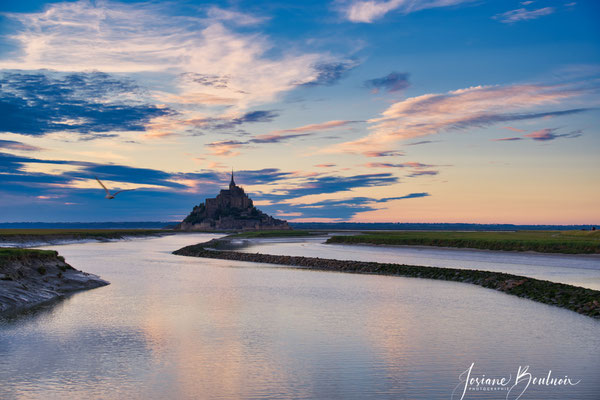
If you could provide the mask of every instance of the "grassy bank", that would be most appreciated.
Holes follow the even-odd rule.
[[[169,230],[159,229],[0,229],[0,242],[41,242],[59,240],[80,240],[91,239],[102,240],[121,239],[125,237],[136,236],[149,236],[160,235],[173,232]]]
[[[216,242],[225,241],[221,239],[182,248],[172,253],[177,255],[285,265],[301,267],[307,269],[352,273],[388,275],[454,281],[472,284],[504,292],[508,294],[568,309],[595,318],[600,318],[600,291],[510,274],[476,270],[471,270],[384,263],[338,260],[310,257],[288,256],[213,250],[208,249],[221,247]]]
[[[14,261],[21,261],[35,259],[41,260],[46,259],[51,259],[56,257],[60,257],[56,251],[50,250],[21,249],[19,248],[0,248],[0,267]],[[60,258],[64,261],[64,259]]]
[[[412,245],[449,247],[515,251],[533,251],[547,253],[585,254],[600,254],[600,231],[517,231],[515,232],[384,232],[368,233],[352,236],[334,236],[326,241],[330,244],[363,244],[386,245]]]

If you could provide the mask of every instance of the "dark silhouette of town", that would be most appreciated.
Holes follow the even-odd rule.
[[[176,228],[182,230],[252,230],[275,229],[291,229],[286,221],[274,218],[266,214],[254,207],[253,202],[244,191],[243,189],[235,184],[233,172],[232,170],[229,189],[222,189],[216,198],[207,198],[204,203],[194,207],[192,211]]]

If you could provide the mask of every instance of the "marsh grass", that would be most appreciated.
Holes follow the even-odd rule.
[[[504,232],[377,232],[365,233],[353,236],[334,236],[327,240],[327,244],[363,244],[386,245],[414,245],[467,248],[514,251],[533,251],[547,253],[586,254],[600,254],[600,231],[526,231]]]

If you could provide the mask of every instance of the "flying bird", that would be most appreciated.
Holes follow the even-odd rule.
[[[109,190],[106,187],[98,178],[99,177],[95,177],[98,182],[106,192],[106,194],[105,198],[108,199],[114,199],[116,195],[122,192],[136,190],[134,189],[127,189],[118,191],[113,194],[111,194]]]

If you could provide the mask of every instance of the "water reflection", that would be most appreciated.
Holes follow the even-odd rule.
[[[427,247],[347,245],[326,245],[323,237],[304,239],[265,239],[256,241],[257,244],[239,251],[300,256],[315,256],[347,260],[374,261],[413,265],[465,269],[475,269],[509,273],[600,290],[600,255],[576,255],[546,254],[526,252],[513,252]]]
[[[477,371],[489,374],[514,374],[518,365],[529,365],[537,371],[550,369],[583,379],[581,385],[570,391],[548,390],[533,391],[523,398],[564,399],[594,399],[600,388],[597,377],[600,366],[600,323],[586,316],[466,284],[380,276],[368,276],[292,269],[266,265],[173,256],[171,250],[212,237],[198,234],[113,243],[92,243],[63,246],[58,249],[72,265],[108,279],[112,285],[75,295],[53,308],[26,318],[0,321],[0,398],[104,398],[261,399],[265,398],[332,399],[447,399],[458,382],[458,374],[475,361]],[[504,398],[493,393],[472,393],[468,398]]]

